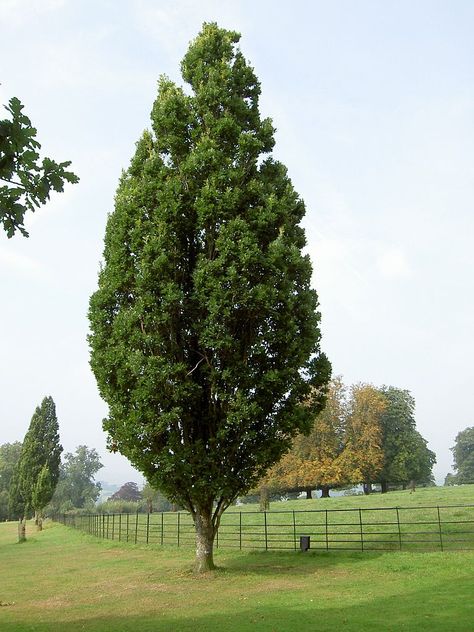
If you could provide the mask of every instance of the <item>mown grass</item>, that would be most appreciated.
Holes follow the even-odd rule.
[[[217,572],[196,578],[192,572],[192,551],[188,548],[148,546],[99,539],[51,522],[43,532],[36,534],[30,524],[28,542],[16,544],[16,524],[5,523],[0,526],[0,631],[7,632],[19,631],[56,632],[67,630],[161,632],[247,631],[278,632],[381,631],[472,631],[474,618],[474,576],[472,572],[474,552],[425,553],[385,552],[360,553],[350,552],[248,552],[220,549],[216,552]],[[330,502],[338,505],[339,498]]]

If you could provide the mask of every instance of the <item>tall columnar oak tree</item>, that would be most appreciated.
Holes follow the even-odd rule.
[[[41,516],[43,508],[48,504],[52,497],[59,477],[60,457],[62,450],[59,440],[59,430],[55,404],[52,397],[45,397],[40,406],[36,408],[24,439],[18,467],[18,487],[23,503],[25,517],[32,509],[37,516],[39,529],[42,524]]]
[[[101,394],[109,406],[109,416],[104,422],[112,450],[121,451],[168,499],[190,510],[196,527],[197,571],[213,568],[213,541],[223,511],[286,452],[296,432],[308,430],[314,414],[321,409],[331,366],[321,351],[317,294],[310,288],[311,262],[301,253],[306,241],[300,222],[306,209],[287,176],[286,168],[269,156],[274,144],[272,123],[259,117],[260,83],[236,46],[241,36],[208,23],[187,51],[180,68],[189,88],[186,92],[162,76],[151,116],[153,132],[144,132],[128,170],[122,176],[106,231],[103,267],[99,277],[99,288],[90,302],[91,363]],[[312,389],[315,394],[310,407],[302,405]]]

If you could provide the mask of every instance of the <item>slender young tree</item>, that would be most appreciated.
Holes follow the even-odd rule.
[[[59,440],[59,430],[55,404],[52,397],[45,397],[40,406],[36,408],[23,442],[22,450],[18,466],[18,487],[23,503],[24,512],[23,521],[30,511],[34,511],[38,529],[42,530],[42,511],[52,497],[59,477],[60,457],[62,450]]]
[[[184,57],[180,70],[189,87],[186,91],[162,76],[152,112],[152,131],[143,133],[128,171],[123,173],[106,231],[104,257],[98,289],[89,302],[91,365],[110,413],[104,423],[112,450],[119,450],[172,501],[190,510],[196,529],[196,571],[213,569],[213,542],[223,511],[257,482],[264,472],[288,450],[295,433],[309,430],[314,415],[322,408],[331,365],[321,352],[317,295],[310,285],[312,268],[309,258],[301,253],[306,241],[300,222],[306,210],[282,165],[271,157],[275,133],[270,120],[260,118],[258,104],[261,86],[237,46],[240,35],[207,23]],[[302,404],[313,390],[311,406]]]

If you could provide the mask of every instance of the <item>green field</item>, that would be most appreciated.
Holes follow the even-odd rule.
[[[186,547],[142,545],[99,539],[61,525],[49,523],[43,532],[37,534],[29,524],[29,540],[23,545],[16,544],[16,524],[0,524],[0,567],[3,573],[0,588],[0,631],[11,631],[124,630],[145,632],[158,631],[261,631],[265,632],[418,630],[472,632],[474,617],[474,552],[445,552],[441,553],[316,551],[308,553],[266,551],[252,552],[221,548],[215,553],[219,571],[197,578],[192,573],[192,551]],[[316,505],[323,502],[341,509],[345,503],[368,507],[383,503],[389,506],[410,503],[428,504],[469,503],[474,486],[461,488],[418,491],[411,495],[405,494],[296,502]]]
[[[331,550],[381,551],[385,550],[424,551],[474,549],[474,514],[473,485],[454,488],[425,488],[412,493],[406,491],[381,495],[336,497],[329,499],[291,501],[272,504],[271,511],[261,513],[255,505],[232,506],[223,516],[215,546],[222,548],[273,550],[294,550],[298,548],[300,535],[310,535],[312,549]],[[99,537],[128,542],[183,546],[194,546],[194,531],[191,516],[185,512],[171,512],[163,514],[105,514],[93,516],[68,516],[66,522]]]

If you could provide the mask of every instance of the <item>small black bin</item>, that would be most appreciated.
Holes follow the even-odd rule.
[[[300,550],[304,552],[310,549],[310,536],[300,536]]]

